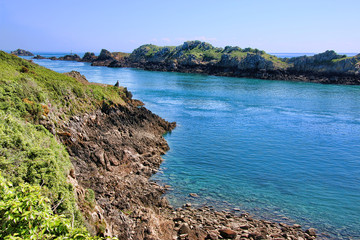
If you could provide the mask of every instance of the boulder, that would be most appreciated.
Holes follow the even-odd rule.
[[[219,231],[221,236],[226,239],[235,239],[237,235],[237,233],[236,232],[230,229],[220,229]]]

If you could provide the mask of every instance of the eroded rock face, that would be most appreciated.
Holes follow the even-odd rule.
[[[103,211],[103,216],[108,224],[106,231],[122,239],[142,239],[146,238],[161,239],[171,239],[172,232],[169,227],[173,224],[171,220],[160,216],[158,207],[166,204],[162,198],[165,189],[148,181],[149,177],[156,172],[162,161],[161,157],[169,148],[162,134],[175,128],[175,123],[169,123],[142,107],[138,108],[130,103],[126,106],[111,106],[105,105],[96,112],[80,117],[74,117],[62,130],[67,133],[59,137],[68,148],[75,170],[76,179],[84,189],[92,189],[95,193],[96,202]]]
[[[34,56],[34,54],[28,51],[22,49],[18,49],[16,50],[11,52],[11,54],[13,54],[19,56]]]

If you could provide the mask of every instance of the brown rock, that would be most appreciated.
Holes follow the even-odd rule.
[[[224,238],[231,239],[235,239],[237,235],[238,234],[234,231],[230,229],[221,229],[220,231],[219,229],[220,235]]]
[[[317,237],[316,236],[316,229],[312,228],[310,228],[305,231],[305,232],[309,234],[311,236]]]
[[[180,234],[189,234],[191,230],[190,229],[189,225],[187,223],[183,223],[180,227],[179,231],[177,232]]]

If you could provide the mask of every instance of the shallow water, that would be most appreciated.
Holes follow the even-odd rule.
[[[259,217],[291,223],[298,223],[306,227],[314,227],[334,238],[348,238],[360,239],[360,86],[344,86],[220,77],[191,74],[154,72],[132,69],[118,69],[102,67],[92,67],[87,63],[42,60],[33,61],[59,72],[74,70],[81,72],[89,81],[112,84],[119,80],[120,84],[127,87],[135,97],[143,101],[148,109],[168,120],[177,122],[177,128],[165,137],[172,149],[164,156],[164,161],[158,174],[152,179],[172,186],[173,190],[168,192],[167,196],[173,205],[180,206],[186,202],[191,202],[196,205],[208,204],[220,209],[239,207]],[[194,199],[188,197],[188,193],[196,193],[201,197]]]

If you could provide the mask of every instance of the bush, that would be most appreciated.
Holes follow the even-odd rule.
[[[62,215],[55,215],[51,209],[50,200],[45,197],[41,194],[42,190],[39,186],[33,186],[27,183],[15,187],[2,176],[0,171],[0,239],[102,239],[95,237],[91,237],[85,229],[72,227],[69,219]]]

